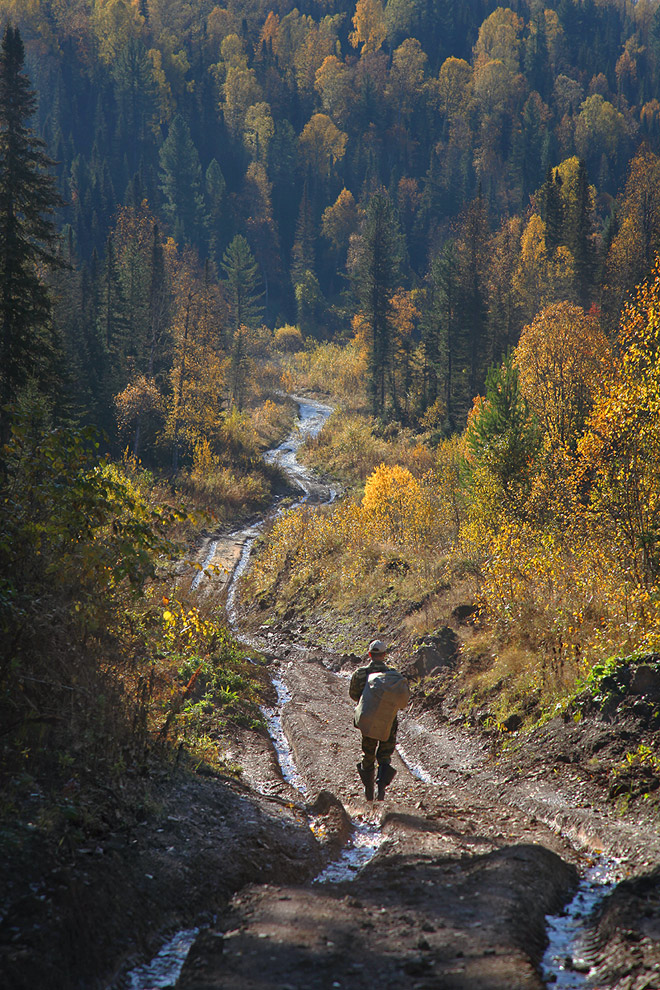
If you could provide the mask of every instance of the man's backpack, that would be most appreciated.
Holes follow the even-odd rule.
[[[369,674],[363,691],[355,710],[354,724],[360,729],[363,735],[382,741],[387,741],[397,712],[408,705],[410,694],[408,679],[393,668],[385,671],[376,671]]]

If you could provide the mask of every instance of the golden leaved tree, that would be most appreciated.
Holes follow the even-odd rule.
[[[580,444],[580,452],[586,474],[594,479],[590,505],[598,521],[607,523],[617,537],[627,548],[637,580],[646,585],[655,582],[660,574],[660,262],[656,261],[651,279],[640,287],[635,301],[624,308],[620,331],[621,356],[611,373],[605,377],[588,421],[588,428]]]
[[[360,48],[361,55],[368,55],[378,52],[387,37],[387,28],[383,4],[378,0],[358,0],[352,23],[354,29],[349,36],[349,41],[354,48]]]
[[[552,305],[543,310],[532,323],[524,328],[514,357],[519,370],[521,391],[537,417],[544,434],[546,446],[567,449],[574,445],[583,428],[611,359],[610,347],[594,316],[585,313],[581,307],[565,302]]]

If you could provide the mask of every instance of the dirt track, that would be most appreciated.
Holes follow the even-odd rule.
[[[396,755],[397,774],[384,803],[366,804],[355,768],[359,753],[359,733],[352,728],[352,706],[347,697],[347,668],[337,673],[327,669],[320,657],[300,656],[273,668],[292,694],[281,716],[309,799],[327,789],[340,800],[353,820],[380,824],[384,841],[374,859],[351,883],[253,887],[240,893],[212,931],[202,937],[191,953],[179,983],[181,990],[208,988],[361,988],[387,986],[463,988],[534,988],[544,986],[538,968],[545,945],[545,914],[557,912],[573,891],[581,857],[556,828],[572,832],[585,848],[600,848],[626,856],[628,869],[635,872],[660,855],[658,837],[642,836],[636,824],[619,820],[605,808],[578,808],[569,777],[555,788],[538,780],[522,781],[493,764],[485,747],[451,727],[403,715],[400,740],[409,765],[424,769],[425,783]],[[274,761],[252,753],[248,736],[234,756],[243,762],[245,779],[263,792],[294,793],[280,778]],[[660,981],[628,985],[660,986]]]
[[[373,859],[351,880],[288,886],[254,885],[239,892],[214,926],[196,941],[177,984],[178,990],[345,988],[400,987],[508,990],[545,987],[540,965],[546,943],[546,915],[556,913],[573,895],[580,870],[596,852],[619,857],[621,874],[643,875],[660,862],[660,840],[651,814],[626,819],[615,814],[596,785],[578,768],[544,759],[543,745],[521,772],[521,754],[495,764],[485,743],[429,713],[411,712],[401,718],[397,775],[383,803],[366,803],[355,767],[360,755],[359,734],[352,726],[353,707],[347,696],[348,677],[357,664],[321,653],[272,630],[259,645],[273,657],[272,674],[291,694],[280,715],[309,806],[320,792],[331,809],[324,819],[311,820],[314,829],[327,828],[339,842],[347,830],[342,805],[355,826],[378,830],[382,843]],[[608,907],[589,949],[594,982],[561,984],[637,990],[660,987],[658,946],[646,936],[652,918],[660,925],[660,903],[652,905],[647,890],[655,881],[640,880],[621,893],[617,918]],[[246,732],[234,741],[228,756],[243,767],[243,780],[258,791],[299,802],[301,794],[283,780],[273,750]],[[621,920],[636,904],[639,919],[623,937]]]

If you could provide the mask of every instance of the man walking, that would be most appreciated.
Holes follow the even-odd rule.
[[[369,664],[359,668],[352,675],[349,688],[350,698],[357,702],[355,725],[361,729],[363,757],[357,768],[365,789],[365,798],[370,801],[374,799],[374,780],[376,776],[378,800],[383,800],[386,787],[393,781],[396,771],[390,764],[395,747],[398,724],[396,712],[407,704],[409,692],[407,680],[384,662],[389,648],[382,640],[375,640],[368,646]],[[376,761],[378,765],[378,775],[374,774]]]

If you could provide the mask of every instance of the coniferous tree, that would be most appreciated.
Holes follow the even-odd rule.
[[[214,157],[210,163],[205,174],[205,197],[208,211],[209,247],[210,254],[216,263],[220,262],[223,239],[225,238],[225,220],[226,208],[225,204],[226,192],[226,183],[220,165]]]
[[[584,161],[580,160],[578,168],[576,198],[567,221],[567,242],[573,254],[575,269],[575,291],[577,299],[584,309],[588,308],[592,291],[595,266],[594,250],[591,237],[593,227],[591,197],[586,166]]]
[[[110,236],[106,244],[105,261],[100,275],[96,335],[94,343],[93,372],[95,379],[94,392],[96,403],[96,420],[110,435],[115,433],[115,423],[113,411],[113,397],[125,384],[127,376],[126,355],[128,341],[129,323],[126,302],[119,275],[114,241]]]
[[[563,210],[561,192],[561,179],[558,171],[548,169],[545,182],[541,190],[540,199],[541,216],[545,223],[547,254],[552,255],[558,246],[562,243],[563,229]]]
[[[485,269],[488,261],[487,252],[490,232],[484,199],[479,189],[478,195],[469,206],[464,216],[458,241],[459,297],[459,306],[462,316],[461,334],[457,342],[457,356],[466,370],[467,390],[463,397],[466,413],[473,398],[480,391],[488,365],[493,341],[487,340]]]
[[[236,235],[223,255],[222,267],[226,275],[231,319],[231,327],[233,332],[243,325],[253,328],[259,323],[263,313],[261,302],[262,296],[258,268],[247,240],[241,235]]]
[[[160,151],[161,190],[165,198],[163,211],[171,226],[177,242],[205,246],[208,219],[205,210],[201,167],[198,153],[185,120],[178,114],[173,121],[167,138]]]
[[[24,49],[19,30],[9,25],[5,31],[0,52],[0,442],[7,439],[10,418],[5,407],[17,398],[21,389],[31,380],[48,391],[53,385],[52,372],[58,361],[58,346],[49,323],[51,305],[47,290],[39,276],[38,267],[45,264],[56,268],[64,263],[56,253],[56,233],[51,217],[61,202],[50,170],[53,164],[45,153],[43,142],[32,133],[27,123],[36,110],[36,98],[24,69]]]
[[[456,309],[458,297],[457,274],[457,258],[454,242],[448,241],[433,260],[428,278],[429,283],[426,295],[426,304],[422,311],[421,331],[424,354],[424,386],[423,405],[425,409],[431,406],[439,399],[443,400],[448,421],[452,423],[453,407],[453,395],[452,382],[457,316]]]
[[[382,417],[385,411],[386,385],[388,378],[388,366],[392,356],[392,295],[397,287],[403,252],[402,237],[397,217],[389,196],[381,190],[373,195],[367,208],[356,275],[356,291],[369,336],[369,353],[368,386],[373,416]]]
[[[316,234],[311,201],[309,195],[307,178],[303,186],[303,190],[299,208],[292,254],[292,277],[295,287],[301,281],[306,271],[315,272],[315,250]]]

